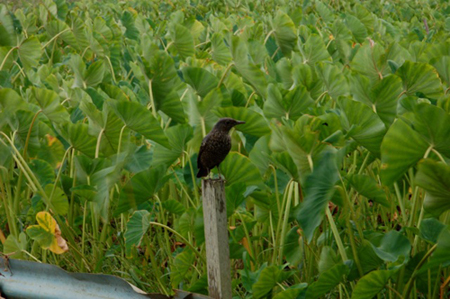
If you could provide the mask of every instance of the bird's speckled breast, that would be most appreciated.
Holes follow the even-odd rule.
[[[221,132],[212,132],[207,135],[203,141],[205,147],[202,153],[201,162],[206,168],[211,169],[221,163],[229,152],[231,148],[231,138],[228,134],[224,134]]]

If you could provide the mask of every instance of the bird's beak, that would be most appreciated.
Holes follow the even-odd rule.
[[[245,121],[236,121],[236,125],[243,124],[245,124]]]

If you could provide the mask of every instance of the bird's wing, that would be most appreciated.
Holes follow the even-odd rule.
[[[205,147],[206,143],[206,136],[203,140],[199,150],[197,161],[197,165],[198,169],[202,169],[203,167],[201,163],[201,157],[202,153],[204,150],[206,146]]]

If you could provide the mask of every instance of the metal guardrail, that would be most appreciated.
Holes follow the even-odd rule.
[[[6,258],[0,256],[0,296],[9,299],[121,299],[141,299],[145,298],[160,299],[212,299],[207,296],[176,290],[174,296],[170,297],[160,294],[147,294],[124,280],[115,276],[99,274],[70,273],[56,266],[52,265]]]

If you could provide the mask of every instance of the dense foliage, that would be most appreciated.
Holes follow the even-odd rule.
[[[0,249],[15,258],[45,261],[75,272],[107,273],[121,276],[145,290],[168,294],[176,287],[204,294],[207,290],[200,180],[195,178],[197,153],[201,140],[219,118],[226,116],[247,122],[232,132],[233,149],[220,168],[225,176],[234,296],[238,298],[318,298],[327,294],[334,298],[371,298],[376,295],[392,298],[448,298],[450,277],[450,95],[450,7],[446,1],[292,1],[200,1],[91,1],[42,0],[19,3],[14,0],[0,5]]]

